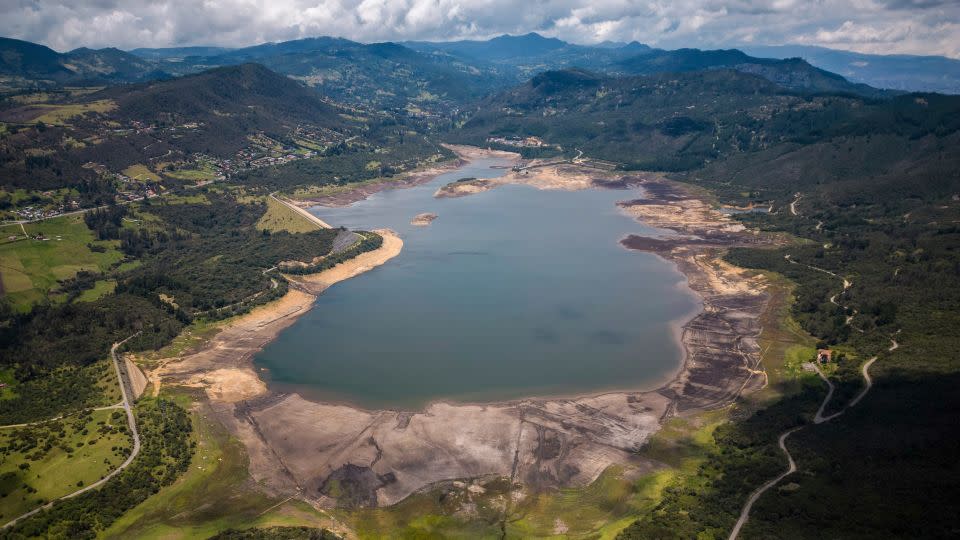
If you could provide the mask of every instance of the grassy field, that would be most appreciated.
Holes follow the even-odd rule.
[[[136,164],[128,167],[122,171],[123,174],[134,180],[145,181],[160,181],[160,177],[146,166],[142,164]]]
[[[113,292],[116,287],[116,281],[112,279],[97,281],[92,289],[83,291],[76,301],[81,301],[85,302],[89,301],[93,301]]]
[[[275,200],[271,197],[266,197],[267,208],[267,212],[261,217],[256,226],[259,230],[282,231],[287,231],[293,233],[302,233],[317,230],[318,226],[285,205]]]
[[[801,366],[816,356],[816,339],[803,330],[789,313],[794,301],[792,284],[785,277],[771,273],[765,273],[764,276],[771,285],[767,290],[771,297],[769,307],[761,316],[760,324],[763,329],[758,341],[763,354],[763,365],[768,377],[768,384],[764,390],[753,395],[752,399],[764,401],[778,398],[799,391],[803,384],[803,378],[816,376],[804,371]]]
[[[157,350],[149,350],[138,353],[137,363],[143,365],[147,368],[152,369],[163,359],[176,358],[203,344],[221,330],[222,326],[229,323],[231,318],[219,321],[208,321],[203,319],[195,320],[167,345]]]
[[[0,271],[4,294],[18,311],[28,310],[34,303],[46,298],[48,292],[57,286],[57,281],[73,277],[81,270],[100,272],[105,271],[124,257],[117,249],[115,241],[96,241],[93,232],[88,229],[81,215],[71,215],[23,225],[30,238],[24,239],[19,225],[7,225],[0,229]],[[106,248],[103,253],[93,252],[87,244],[93,244]],[[8,237],[19,233],[19,237],[11,242]],[[40,233],[46,240],[33,239]]]
[[[640,476],[624,467],[614,466],[603,472],[598,479],[585,488],[577,489],[570,488],[530,496],[517,505],[507,523],[508,537],[545,537],[560,535],[570,538],[613,538],[640,513],[651,509],[658,503],[661,490],[675,473],[668,470]]]
[[[15,370],[12,368],[0,369],[0,384],[4,385],[0,387],[0,400],[4,400],[13,398],[17,395],[15,387],[17,381],[15,375]]]
[[[187,181],[192,181],[199,182],[213,179],[217,176],[217,172],[210,164],[203,163],[200,168],[194,169],[182,169],[170,171],[164,171],[164,175],[177,179]]]
[[[96,385],[101,395],[99,406],[106,406],[118,404],[122,401],[122,396],[116,372],[113,366],[112,360],[103,360],[92,365],[86,368],[94,372],[97,377],[97,381]]]
[[[31,121],[36,122],[42,122],[46,124],[57,125],[62,125],[72,118],[89,113],[102,113],[114,110],[117,106],[115,102],[111,100],[98,100],[93,102],[61,105],[53,104],[36,104],[35,106],[39,108],[39,115]]]
[[[321,526],[330,525],[330,521],[304,503],[273,499],[259,493],[248,483],[247,458],[242,444],[230,436],[220,424],[208,418],[209,409],[201,405],[190,406],[199,397],[175,389],[172,396],[183,406],[191,410],[196,450],[189,471],[174,483],[124,515],[103,533],[103,538],[206,538],[226,528],[243,528],[252,526],[297,525]]]
[[[73,492],[98,480],[121,463],[131,444],[130,438],[121,428],[126,429],[126,417],[119,408],[82,413],[59,420],[22,427],[0,428],[0,503],[0,521],[4,522],[47,502]]]

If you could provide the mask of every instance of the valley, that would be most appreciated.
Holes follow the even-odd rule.
[[[657,461],[633,456],[669,417],[720,407],[746,391],[763,387],[767,380],[759,365],[757,316],[766,309],[765,282],[702,252],[697,256],[676,259],[694,291],[705,300],[705,312],[691,321],[681,320],[674,329],[684,345],[686,361],[678,374],[658,389],[644,392],[608,392],[576,398],[519,399],[474,405],[440,401],[415,409],[372,410],[310,400],[308,395],[275,390],[259,381],[265,372],[253,370],[258,349],[290,332],[315,310],[329,310],[323,303],[312,297],[333,283],[323,273],[293,282],[296,289],[273,305],[257,309],[221,330],[206,344],[175,358],[159,358],[160,368],[150,374],[156,380],[204,388],[218,419],[243,443],[250,458],[250,474],[276,498],[300,497],[323,509],[345,504],[362,507],[393,505],[422,490],[458,479],[507,477],[520,487],[523,498],[550,487],[587,487],[611,466],[626,467],[634,474],[647,474],[664,466]],[[731,221],[720,212],[701,210],[696,220],[681,219],[655,225],[690,235]],[[613,178],[597,176],[595,171],[581,170],[556,173],[550,190],[568,181],[564,189],[599,189]],[[656,178],[626,177],[619,183],[643,186],[645,202],[676,204],[676,193]],[[319,209],[323,218],[340,223],[353,208]],[[462,161],[492,162],[474,149],[457,147]],[[435,190],[429,183],[419,188],[406,188],[397,195],[414,196],[408,189],[420,189],[429,195]],[[597,182],[591,186],[583,185],[582,175],[592,175]],[[439,176],[441,182],[464,173],[456,171]],[[370,215],[361,206],[352,219]],[[328,449],[321,453],[303,451],[303,447]],[[610,193],[617,198],[629,193],[618,190]],[[356,259],[362,270],[373,266]],[[411,461],[411,455],[424,456],[423,461]],[[389,206],[404,211],[395,201]]]
[[[896,84],[868,85],[900,60],[865,54],[815,57],[869,62],[845,77],[802,59],[754,56],[735,49],[665,49],[628,41],[581,45],[532,33],[486,39],[369,43],[323,36],[250,46],[53,50],[38,44],[0,37],[0,418],[0,538],[739,538],[932,538],[948,536],[957,529],[956,401],[960,190],[960,98]],[[916,82],[950,88],[952,78]]]

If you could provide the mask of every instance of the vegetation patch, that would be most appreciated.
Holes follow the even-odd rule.
[[[271,197],[267,197],[266,200],[267,209],[265,214],[260,218],[256,224],[257,229],[262,230],[268,230],[272,232],[281,231],[285,231],[291,233],[306,233],[319,229],[316,224],[308,220],[303,216]]]
[[[19,522],[7,531],[12,537],[63,536],[73,538],[94,538],[113,523],[119,516],[140,504],[162,488],[170,485],[189,468],[194,447],[191,443],[191,425],[187,412],[171,400],[162,399],[143,399],[137,404],[136,413],[142,444],[141,451],[131,465],[99,488],[76,497],[59,501],[52,507]]]
[[[78,490],[97,481],[114,469],[128,456],[132,445],[125,413],[120,409],[92,410],[88,409],[61,419],[19,427],[0,427],[0,521],[6,522],[36,507]]]
[[[115,101],[106,99],[82,103],[64,104],[37,104],[33,106],[37,108],[38,115],[32,121],[46,124],[57,125],[61,125],[74,118],[91,113],[105,113],[116,109],[117,105]]]
[[[122,172],[123,174],[133,180],[140,181],[145,181],[158,182],[161,180],[159,176],[145,165],[141,164],[135,164],[125,168]]]
[[[97,241],[94,234],[85,224],[82,216],[65,216],[40,222],[23,224],[29,238],[24,238],[21,230],[16,240],[0,242],[0,277],[3,281],[6,300],[18,311],[26,311],[33,305],[44,300],[49,292],[58,286],[60,281],[72,278],[82,271],[105,272],[124,258],[115,243]],[[16,230],[7,227],[3,232],[16,234]]]
[[[101,534],[106,538],[207,538],[227,529],[280,525],[315,525],[320,518],[314,509],[306,505],[292,517],[288,515],[289,506],[294,504],[270,498],[250,488],[248,481],[247,460],[243,444],[231,437],[224,427],[210,417],[212,413],[205,405],[199,404],[188,415],[193,428],[190,441],[195,453],[190,468],[174,483],[162,489],[143,503],[122,516]],[[165,399],[171,399],[185,407],[202,397],[175,388]]]
[[[87,366],[64,365],[35,376],[18,376],[12,384],[13,392],[4,395],[5,399],[0,400],[0,424],[7,425],[47,419],[88,408],[114,405],[120,401],[119,387],[112,364],[106,360]],[[14,368],[6,368],[7,373],[14,372]]]
[[[306,527],[268,527],[237,530],[229,529],[212,536],[209,540],[340,540],[338,536],[324,529],[318,529]]]

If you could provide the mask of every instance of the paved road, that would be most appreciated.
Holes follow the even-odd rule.
[[[122,344],[139,334],[139,332],[114,345],[111,349],[111,357],[120,383],[123,400],[122,407],[125,411],[133,439],[133,448],[130,454],[122,464],[100,480],[83,488],[21,515],[5,524],[3,528],[10,527],[19,521],[45,509],[52,507],[57,501],[74,497],[101,486],[131,464],[141,450],[141,443],[130,399],[133,394],[130,380],[125,367],[118,357],[117,350]]]

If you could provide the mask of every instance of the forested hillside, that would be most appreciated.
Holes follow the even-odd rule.
[[[546,73],[521,87],[490,100],[465,125],[460,140],[483,144],[488,138],[538,136],[548,143],[620,163],[623,168],[671,170],[674,178],[708,188],[725,204],[770,206],[774,211],[739,214],[739,218],[761,228],[789,232],[798,240],[776,249],[734,249],[726,259],[744,267],[777,272],[796,283],[792,316],[825,347],[845,352],[834,376],[840,408],[860,390],[862,362],[876,355],[873,392],[854,409],[829,424],[807,428],[791,439],[791,449],[801,472],[759,499],[741,536],[748,538],[793,538],[946,537],[959,526],[953,509],[960,471],[952,458],[959,449],[954,421],[960,402],[950,390],[960,375],[955,353],[960,347],[954,329],[960,322],[960,286],[957,282],[960,246],[960,98],[933,94],[912,94],[877,100],[843,94],[800,94],[750,75],[722,69],[614,80],[579,71]],[[746,403],[733,416],[746,416],[714,432],[716,449],[696,472],[676,480],[655,510],[622,533],[624,538],[726,537],[749,493],[786,467],[776,438],[788,428],[809,423],[823,390],[811,385],[802,392],[756,409]]]
[[[121,82],[128,82],[159,78],[166,76],[157,70],[156,65],[137,56],[114,48],[95,50],[82,47],[66,53],[59,53],[45,46],[25,41],[0,37],[0,93],[33,88],[52,88],[64,84],[85,84],[90,85]]]
[[[538,137],[548,143],[560,145],[569,153],[579,149],[595,157],[617,161],[627,168],[674,171],[691,170],[713,162],[716,167],[736,167],[738,162],[729,159],[761,152],[770,157],[805,147],[811,156],[820,153],[811,146],[829,141],[849,140],[847,151],[864,158],[845,165],[838,162],[845,157],[837,155],[838,175],[877,175],[905,159],[953,162],[956,153],[946,152],[960,123],[960,99],[934,94],[918,94],[875,100],[844,94],[809,94],[792,92],[761,77],[736,71],[714,69],[681,73],[619,78],[601,76],[581,70],[552,71],[534,77],[529,83],[487,100],[453,137],[474,144],[487,144],[488,137]],[[772,188],[790,183],[767,176],[755,184]],[[809,165],[826,169],[822,162]]]
[[[200,184],[295,162],[328,160],[339,163],[341,155],[358,154],[361,167],[371,162],[384,163],[384,168],[370,169],[375,173],[388,175],[408,170],[439,151],[437,145],[424,138],[430,125],[402,114],[362,111],[338,105],[306,85],[255,64],[241,64],[162,81],[110,87],[95,91],[75,90],[26,96],[0,104],[0,121],[5,128],[0,134],[0,216],[32,219],[116,201],[150,197],[179,186]],[[336,176],[344,178],[357,171],[351,170]]]

